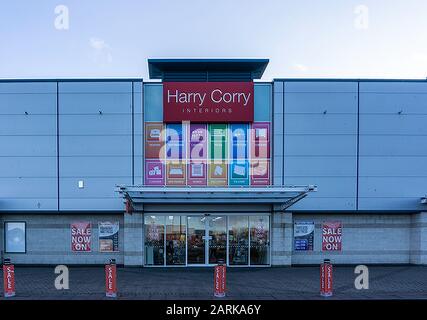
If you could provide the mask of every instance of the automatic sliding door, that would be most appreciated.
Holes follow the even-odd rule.
[[[164,230],[165,216],[152,216],[145,216],[145,261],[146,265],[164,265]]]
[[[229,248],[229,265],[248,265],[249,261],[248,257],[249,245],[249,235],[248,220],[248,216],[228,216]]]
[[[186,263],[186,226],[186,216],[167,216],[166,219],[166,265],[185,265]]]
[[[222,216],[214,216],[209,218],[209,224],[208,228],[209,232],[209,264],[217,264],[219,260],[223,260],[224,263],[226,263],[226,248],[227,244],[226,221],[226,217]]]
[[[250,224],[250,265],[269,265],[270,261],[270,247],[269,220],[269,216],[249,216]]]
[[[205,243],[206,227],[205,223],[206,217],[202,216],[189,216],[187,219],[187,231],[188,235],[187,246],[187,258],[188,264],[204,265],[206,262],[206,248]]]

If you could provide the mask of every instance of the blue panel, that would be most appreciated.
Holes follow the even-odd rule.
[[[310,177],[336,177],[347,176],[356,177],[355,157],[351,156],[322,156],[285,156],[285,174],[286,178],[299,176]]]
[[[163,121],[163,88],[162,84],[144,84],[144,117],[145,121]]]
[[[355,135],[307,135],[301,134],[303,135],[285,135],[285,154],[288,156],[352,156],[355,158],[357,154],[357,147],[355,139],[356,139]]]
[[[353,108],[357,106],[357,92],[351,93],[335,93],[331,92],[315,93],[285,93],[285,97],[286,113],[305,113],[322,114],[326,111],[327,114],[353,114],[358,111]]]
[[[56,147],[57,143],[56,134],[56,82],[1,82],[0,87],[0,146],[0,168],[5,169],[0,171],[0,210],[57,210],[57,170]]]
[[[118,208],[114,205],[109,207],[106,205],[115,201],[118,195],[114,193],[114,189],[117,184],[130,184],[132,180],[132,82],[69,82],[60,84],[59,109],[60,153],[60,210],[114,210]],[[78,180],[84,181],[84,188],[78,188]]]
[[[3,176],[2,181],[6,187],[1,187],[1,193],[0,202],[2,202],[6,199],[21,199],[40,199],[41,202],[44,199],[55,199],[57,195],[56,188],[52,188],[52,184],[56,186],[57,179],[55,177],[51,178],[43,178],[39,177],[35,178],[28,177],[18,178],[20,177],[4,178]]]
[[[113,135],[127,135],[131,136],[131,130],[132,120],[130,114],[126,115],[119,114],[121,115],[60,115],[60,134],[63,135],[106,135],[104,136]],[[109,140],[106,136],[105,143]]]
[[[56,115],[56,93],[39,93],[35,94],[21,93],[12,94],[0,93],[0,115],[24,115],[26,111],[30,115],[38,115],[42,114],[49,115]],[[0,83],[0,88],[2,85]]]
[[[421,157],[417,157],[405,156],[401,157],[377,156],[361,156],[359,162],[360,172],[360,176],[370,176],[399,177],[425,177],[426,183],[426,191],[427,189],[427,156]]]
[[[56,136],[50,135],[52,136],[0,136],[0,156],[21,156],[23,157],[40,156],[44,157],[49,156],[56,157]]]
[[[356,137],[357,133],[357,114],[350,114],[346,115],[336,114],[329,114],[325,115],[321,114],[285,114],[285,130],[286,134],[324,134],[331,135],[350,134]],[[285,101],[285,108],[287,109],[287,104]]]
[[[395,176],[393,177],[360,177],[359,181],[360,189],[359,193],[360,197],[381,198],[417,198],[419,203],[421,197],[425,195],[425,190],[427,190],[427,179],[425,176],[417,177],[403,177]],[[400,209],[400,207],[396,207],[395,209]]]
[[[357,92],[357,81],[351,82],[327,81],[324,82],[320,81],[312,81],[308,80],[306,81],[295,81],[297,82],[289,81],[285,82],[284,87],[285,93],[295,92],[308,93],[327,93],[331,94],[340,93],[352,93]],[[347,106],[343,106],[344,109]]]
[[[37,177],[42,179],[49,177],[55,178],[57,174],[56,165],[56,156],[44,157],[14,157],[9,156],[5,157],[0,157],[0,168],[7,168],[7,170],[0,170],[0,178],[7,177]],[[51,191],[56,190],[56,186],[51,186]],[[5,190],[10,186],[4,185]],[[34,192],[38,192],[35,189]]]
[[[106,156],[96,157],[79,157],[75,156],[71,157],[60,157],[60,171],[61,177],[112,177],[131,177],[131,155],[125,156],[110,157]]]
[[[400,115],[396,114],[388,115],[372,115],[360,114],[360,134],[371,134],[404,135],[427,135],[427,115]]]
[[[351,198],[353,203],[356,201],[354,196],[356,188],[356,184],[353,183],[354,179],[350,177],[287,177],[287,184],[294,185],[303,185],[316,184],[318,187],[318,191],[309,195],[310,198],[328,198],[331,203],[329,209],[333,210],[340,209],[344,209],[337,207],[334,203],[335,199],[342,198]],[[316,210],[315,206],[314,208],[306,208],[312,210]]]
[[[95,81],[83,81],[67,82],[59,82],[59,93],[73,93],[77,94],[86,93],[98,95],[104,93],[110,94],[125,93],[132,93],[132,82],[130,81],[119,82],[109,81],[108,82],[102,81],[97,82]]]
[[[422,135],[417,136],[413,135],[361,135],[360,153],[361,157],[366,155],[381,156],[427,156],[426,137]]]
[[[2,115],[0,118],[0,135],[56,135],[56,116],[52,115]]]
[[[60,144],[61,148],[60,153],[61,157],[68,156],[66,157],[75,156],[102,156],[106,157],[113,156],[123,157],[124,156],[131,157],[131,137],[128,135],[68,135],[60,137]]]
[[[292,210],[354,210],[356,206],[357,164],[357,82],[351,82],[342,83],[336,82],[302,82],[286,82],[284,86],[285,93],[284,108],[285,113],[284,158],[285,175],[284,179],[285,185],[318,185],[318,192],[313,193],[292,208]]]
[[[56,82],[0,82],[0,94],[4,93],[9,94],[17,93],[20,94],[42,94],[51,93],[56,95]]]
[[[372,82],[360,82],[360,94],[366,93],[370,93],[381,94],[385,93],[388,94],[392,93],[393,94],[401,94],[414,93],[427,94],[427,82],[387,82],[376,81]]]
[[[132,109],[131,105],[132,93],[111,93],[107,94],[105,93],[101,94],[87,93],[74,94],[60,93],[59,97],[60,115],[83,115],[94,114],[98,115],[101,111],[104,115],[117,114],[132,114]]]
[[[284,83],[281,81],[274,81],[273,86],[274,84],[274,93],[279,93],[283,92],[284,89],[283,86]]]
[[[427,189],[427,151],[425,140],[427,133],[427,112],[425,105],[427,94],[427,83],[393,82],[368,82],[360,84],[360,147],[359,210],[415,210],[420,209],[420,199],[425,193]]]
[[[271,121],[271,117],[272,111],[271,112],[272,104],[272,88],[271,84],[254,84],[254,121],[262,121],[267,122]]]
[[[136,89],[137,83],[134,83],[135,88],[134,99],[134,160],[134,172],[135,176],[143,176],[143,144],[144,146],[143,139],[143,97],[142,93],[138,93]],[[139,83],[140,90],[142,90],[142,83]],[[135,183],[139,184],[138,183],[135,178]]]
[[[119,198],[120,196],[115,190],[115,186],[119,184],[125,184],[129,185],[131,181],[130,175],[129,177],[120,178],[112,177],[98,178],[100,177],[78,179],[78,178],[61,178],[60,189],[63,194],[65,194],[61,197],[61,201],[67,199],[85,199],[90,198],[94,199],[115,198]],[[79,179],[84,181],[84,188],[82,189],[78,188],[78,183]],[[76,201],[76,206],[79,206],[78,201]],[[62,204],[60,209],[63,209]],[[100,202],[100,206],[103,205]],[[101,202],[103,201],[101,200],[98,201]]]

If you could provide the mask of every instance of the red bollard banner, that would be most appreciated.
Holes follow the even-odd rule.
[[[225,266],[223,262],[222,259],[216,267],[215,265],[214,278],[214,296],[217,297],[225,297],[226,287],[226,264]]]
[[[110,297],[114,298],[117,297],[116,275],[116,266],[115,262],[109,262],[111,263],[105,266],[106,284],[106,297]]]
[[[320,295],[324,297],[328,297],[332,296],[333,292],[333,270],[332,265],[329,259],[325,259],[320,268]]]
[[[3,266],[4,293],[4,297],[11,297],[15,296],[15,286],[14,265],[5,263]]]

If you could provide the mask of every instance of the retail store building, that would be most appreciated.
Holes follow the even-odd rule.
[[[150,82],[141,79],[21,80],[0,80],[0,247],[2,258],[10,258],[15,264],[103,264],[112,258],[127,266],[210,266],[224,259],[229,266],[268,266],[318,264],[326,257],[336,264],[368,264],[372,263],[427,264],[427,80],[277,79],[271,82],[259,81],[269,61],[264,59],[149,59]]]

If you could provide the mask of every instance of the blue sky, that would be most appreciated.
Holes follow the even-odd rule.
[[[343,0],[163,0],[60,0],[56,1],[18,0],[10,1],[2,0],[0,4],[0,78],[70,78],[141,77],[148,79],[146,58],[270,58],[270,64],[264,76],[264,80],[293,77],[350,78],[427,78],[427,0],[367,0],[363,1]],[[63,4],[68,10],[68,29],[58,29],[55,24],[61,14],[55,14],[55,8]]]

